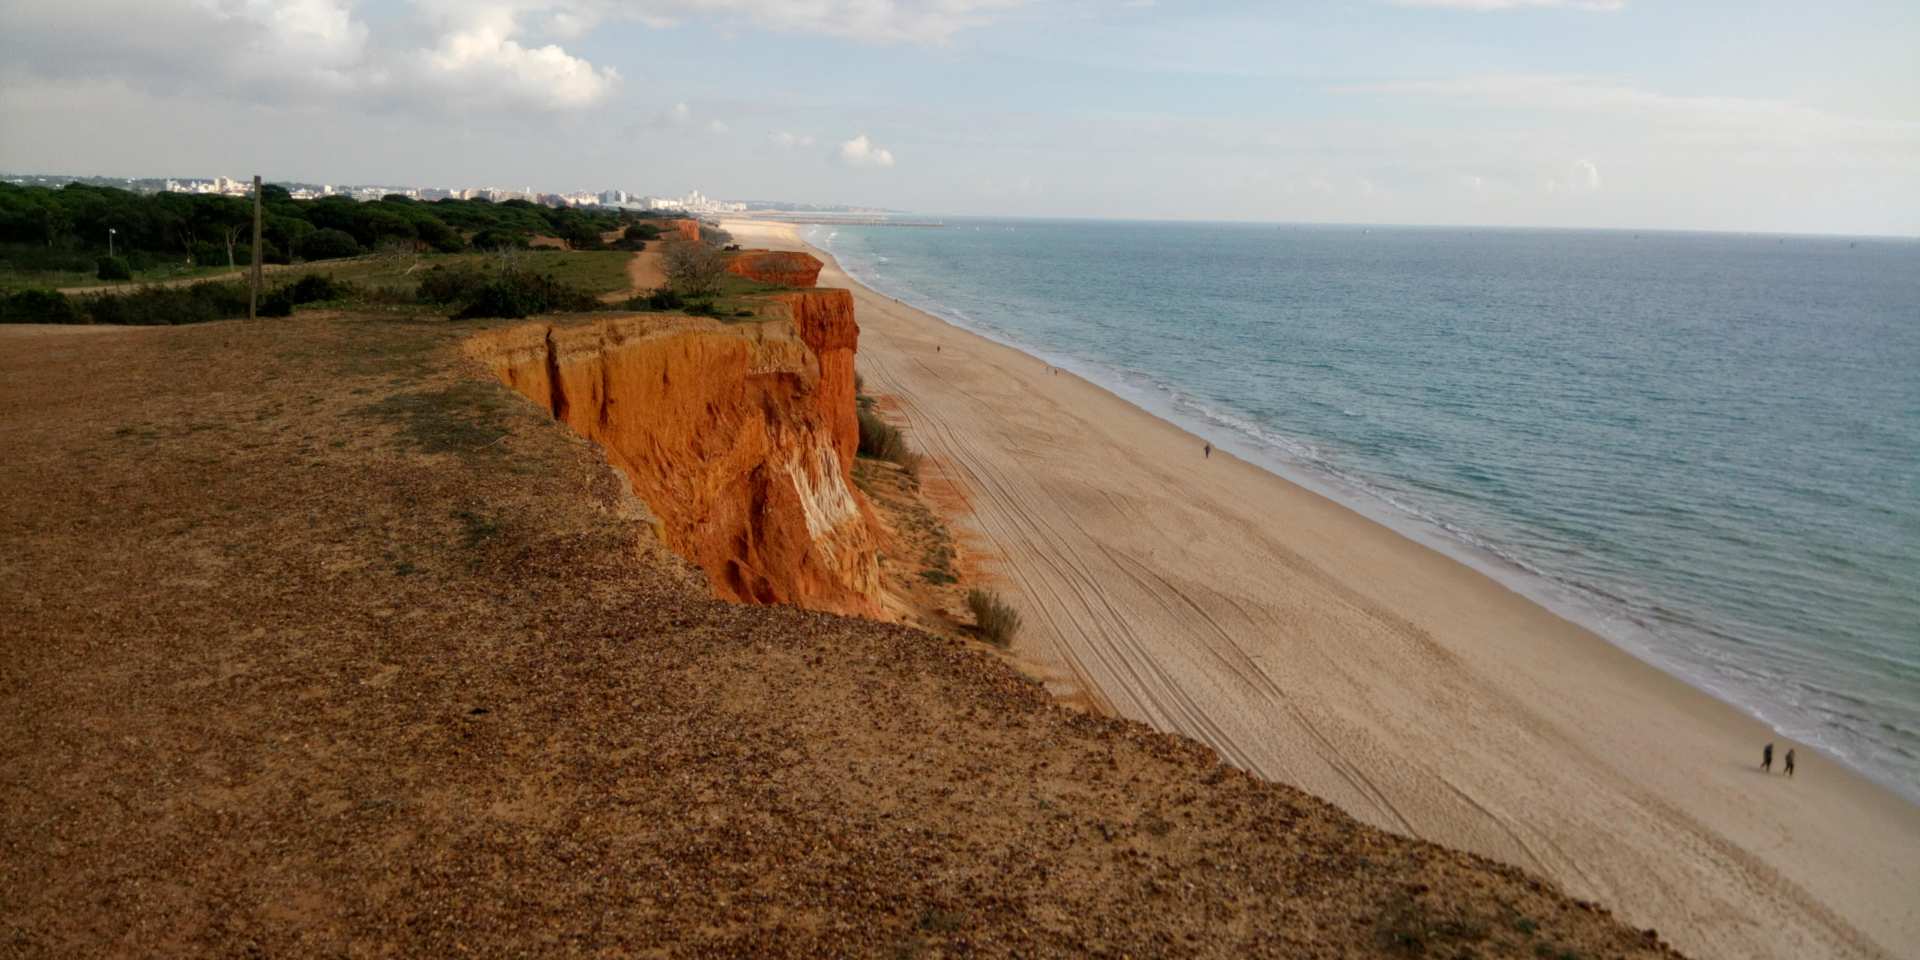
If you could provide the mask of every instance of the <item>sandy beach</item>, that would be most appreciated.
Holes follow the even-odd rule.
[[[870,392],[887,395],[915,445],[931,457],[934,484],[950,484],[956,522],[980,562],[1026,616],[1015,652],[1061,696],[1195,738],[1247,770],[1319,795],[1369,823],[1533,869],[1701,958],[1920,956],[1920,809],[1548,611],[1469,567],[1256,466],[1219,452],[1203,459],[1201,440],[1093,384],[857,285],[830,261],[820,284],[854,289],[862,332],[858,364]],[[738,221],[724,225],[747,247],[806,248],[791,225]],[[1759,772],[1760,746],[1799,747],[1797,779]]]

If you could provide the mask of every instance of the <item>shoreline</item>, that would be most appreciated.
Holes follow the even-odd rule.
[[[1470,565],[1259,463],[1221,452],[1194,475],[1199,437],[1085,378],[1047,373],[1048,362],[883,296],[846,276],[829,252],[805,245],[793,224],[728,223],[743,243],[811,249],[830,264],[822,285],[848,285],[861,305],[863,371],[900,401],[912,437],[967,498],[960,526],[984,540],[1033,626],[1017,646],[1056,691],[1077,687],[1108,710],[1197,738],[1253,773],[1305,788],[1373,824],[1529,867],[1704,956],[1880,956],[1920,939],[1920,919],[1899,893],[1920,884],[1920,811],[1900,796],[1804,747],[1799,781],[1756,779],[1757,748],[1775,735],[1759,720],[1664,671]]]
[[[1181,411],[1179,403],[1202,401],[1170,393],[1162,395],[1128,382],[1126,372],[1081,357],[1059,356],[929,308],[912,307],[841,264],[831,251],[802,236],[797,242],[830,261],[854,283],[948,325],[1056,367],[1079,378],[1200,441],[1210,442],[1216,452],[1227,452],[1476,571],[1667,676],[1769,728],[1777,735],[1838,762],[1850,772],[1920,809],[1920,787],[1909,788],[1885,770],[1878,776],[1839,744],[1814,737],[1768,715],[1765,705],[1741,698],[1737,689],[1722,689],[1678,659],[1666,656],[1644,639],[1657,633],[1627,608],[1608,609],[1606,595],[1585,584],[1555,577],[1372,487],[1365,482],[1327,467],[1289,458],[1284,444],[1251,436],[1258,428],[1211,422],[1207,411]],[[789,226],[833,226],[825,224],[782,224]]]

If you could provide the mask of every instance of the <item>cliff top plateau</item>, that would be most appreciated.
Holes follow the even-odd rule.
[[[873,619],[718,600],[706,573],[662,545],[660,506],[641,503],[598,445],[556,420],[552,403],[514,392],[469,347],[477,330],[523,343],[525,326],[315,311],[280,321],[35,335],[0,329],[0,728],[0,951],[10,956],[808,956],[1629,957],[1670,955],[1657,939],[1508,866],[1375,830],[1302,793],[1236,772],[1199,746],[1134,724],[1065,710],[984,651]],[[764,404],[768,437],[786,409],[813,418],[814,470],[832,471],[834,424],[812,404],[821,375],[725,342],[763,326],[689,325],[672,355],[732,358],[721,364],[648,366],[780,378],[741,394]],[[617,409],[619,364],[559,366],[581,335],[548,337],[569,404],[605,372]]]

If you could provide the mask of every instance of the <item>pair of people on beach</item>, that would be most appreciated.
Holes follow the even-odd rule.
[[[1770,742],[1763,749],[1763,757],[1761,768],[1764,772],[1771,772],[1774,749],[1774,744]],[[1795,769],[1795,749],[1789,748],[1784,758],[1784,771],[1787,776],[1793,777]]]

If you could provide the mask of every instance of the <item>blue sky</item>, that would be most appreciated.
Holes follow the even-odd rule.
[[[1663,228],[1920,234],[1920,4],[1906,3],[1680,3],[1657,0],[1352,0],[1319,4],[1097,0],[78,0],[0,3],[0,169],[121,175],[247,175],[317,181],[587,189],[868,204],[934,213]]]

